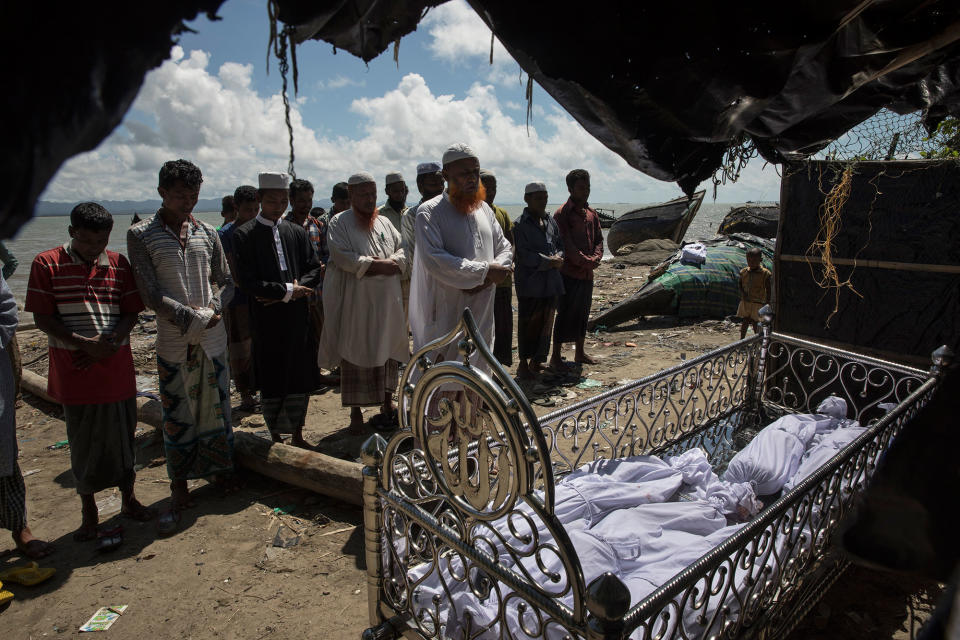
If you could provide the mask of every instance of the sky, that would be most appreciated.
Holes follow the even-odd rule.
[[[566,199],[565,174],[573,168],[585,168],[592,174],[592,201],[602,203],[642,203],[663,201],[682,195],[678,186],[645,176],[593,138],[538,86],[534,87],[532,120],[526,128],[525,74],[497,41],[490,65],[490,31],[464,0],[453,0],[430,11],[415,31],[402,39],[396,64],[392,47],[368,64],[321,41],[309,41],[298,46],[299,91],[295,98],[290,78],[296,177],[309,179],[316,187],[316,205],[325,206],[332,185],[359,171],[371,171],[379,180],[391,170],[403,173],[416,201],[415,168],[419,162],[440,160],[443,150],[453,142],[468,142],[478,154],[482,166],[498,175],[498,203],[522,203],[523,186],[534,179],[546,182],[553,203]],[[189,24],[196,33],[182,34],[166,62],[149,73],[127,117],[97,149],[66,161],[40,199],[59,202],[156,199],[157,172],[164,161],[183,157],[197,163],[205,176],[200,198],[220,198],[242,184],[255,184],[259,171],[286,171],[288,156],[288,139],[281,96],[281,77],[274,57],[267,64],[268,20],[265,0],[226,0],[215,22],[202,17]],[[779,200],[779,177],[776,167],[754,158],[736,184],[721,186],[716,201]]]

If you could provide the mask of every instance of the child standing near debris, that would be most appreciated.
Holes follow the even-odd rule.
[[[737,315],[742,319],[741,330],[741,340],[746,336],[748,326],[752,326],[755,333],[759,333],[759,309],[770,302],[771,296],[771,272],[762,265],[762,253],[760,249],[753,247],[746,252],[747,267],[741,270],[739,279],[740,299]]]

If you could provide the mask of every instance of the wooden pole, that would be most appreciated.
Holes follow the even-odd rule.
[[[356,505],[362,505],[363,492],[361,464],[271,441],[247,432],[235,431],[235,460],[240,466],[278,480]],[[162,423],[162,412],[160,403],[153,399],[141,397],[137,399],[138,421],[159,429]],[[47,379],[24,368],[22,380],[22,389],[49,402],[57,403],[47,392]]]

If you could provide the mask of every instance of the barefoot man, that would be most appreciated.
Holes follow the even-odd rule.
[[[153,519],[155,513],[138,502],[134,494],[135,433],[137,418],[135,374],[129,335],[143,307],[130,265],[123,255],[106,250],[113,224],[112,215],[98,203],[80,203],[71,211],[69,231],[70,240],[62,246],[36,255],[31,268],[25,310],[33,313],[37,327],[47,335],[49,356],[48,393],[63,405],[73,473],[82,507],[82,525],[73,538],[80,541],[97,539],[98,512],[94,493],[119,486],[122,496],[122,514],[141,521]]]
[[[559,372],[565,368],[561,353],[563,343],[575,342],[575,363],[595,364],[596,360],[585,353],[584,346],[586,330],[592,299],[594,271],[600,264],[603,254],[603,241],[598,214],[586,204],[590,194],[590,178],[588,172],[582,169],[576,169],[567,174],[566,181],[570,196],[567,202],[553,214],[564,245],[564,260],[561,272],[565,292],[559,300],[553,339],[553,353],[550,364],[551,368]]]
[[[127,234],[128,253],[142,300],[157,313],[157,336],[156,345],[164,440],[168,474],[171,480],[171,509],[160,515],[158,533],[169,536],[177,530],[181,511],[195,504],[188,490],[188,479],[213,477],[222,482],[233,483],[233,437],[231,423],[227,334],[221,320],[224,306],[233,296],[234,283],[216,229],[194,218],[192,212],[198,200],[202,179],[201,170],[195,165],[183,159],[165,163],[159,173],[158,191],[163,203],[156,215],[130,228]]]
[[[443,176],[447,183],[446,192],[420,205],[416,218],[416,244],[410,302],[410,321],[415,351],[428,343],[449,333],[458,323],[464,309],[471,308],[483,338],[489,345],[494,346],[494,287],[512,273],[512,249],[485,198],[485,192],[479,178],[479,159],[467,144],[458,143],[451,146],[443,155]],[[458,345],[452,344],[443,359],[456,359]]]
[[[234,236],[239,286],[252,298],[251,310],[255,380],[260,390],[264,420],[275,442],[281,441],[283,435],[290,434],[292,446],[310,448],[302,436],[310,393],[317,388],[317,340],[310,318],[310,300],[322,276],[319,258],[306,230],[300,224],[281,219],[288,206],[290,177],[284,173],[260,173],[259,181],[260,214],[237,229]]]
[[[386,217],[379,215],[376,206],[377,192],[375,180],[370,173],[357,173],[348,180],[351,208],[331,219],[328,234],[329,263],[323,293],[327,317],[320,349],[320,366],[331,369],[337,366],[341,368],[341,406],[351,407],[350,433],[358,433],[364,424],[360,407],[381,406],[375,425],[381,429],[395,428],[398,424],[391,397],[397,386],[399,362],[408,359],[408,340],[402,300],[401,275],[406,270],[406,259],[400,233]]]
[[[16,434],[15,383],[10,357],[5,353],[0,356],[0,528],[10,530],[17,549],[30,559],[41,559],[53,552],[53,546],[34,537],[27,524],[24,480],[17,461],[18,451]],[[18,324],[18,311],[16,302],[5,280],[0,276],[0,350],[7,351]]]

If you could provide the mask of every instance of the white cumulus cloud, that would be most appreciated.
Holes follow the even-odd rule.
[[[527,130],[524,110],[497,96],[498,86],[476,82],[461,95],[435,94],[421,74],[409,73],[381,96],[356,98],[349,107],[359,123],[354,136],[324,134],[320,123],[304,122],[301,100],[291,104],[291,120],[294,127],[297,175],[315,182],[319,204],[325,205],[330,186],[359,170],[369,170],[379,177],[397,169],[405,173],[412,191],[416,163],[439,159],[447,145],[458,140],[470,143],[478,152],[482,165],[498,174],[500,202],[521,202],[524,184],[532,180],[545,180],[555,202],[565,199],[564,175],[573,168],[587,168],[593,177],[593,201],[652,202],[679,196],[679,187],[644,176],[598,142],[559,107],[534,105],[538,114]],[[97,149],[67,161],[42,198],[55,201],[143,199],[155,198],[157,173],[163,161],[183,157],[198,163],[206,176],[201,198],[217,198],[243,183],[254,184],[259,170],[285,170],[289,151],[281,95],[259,95],[251,86],[252,65],[228,62],[211,72],[208,53],[174,48],[171,59],[149,74],[131,112],[124,121]],[[773,200],[778,179],[772,168],[760,173],[756,160],[744,176],[744,187],[753,190],[752,199],[759,199],[761,190]]]

